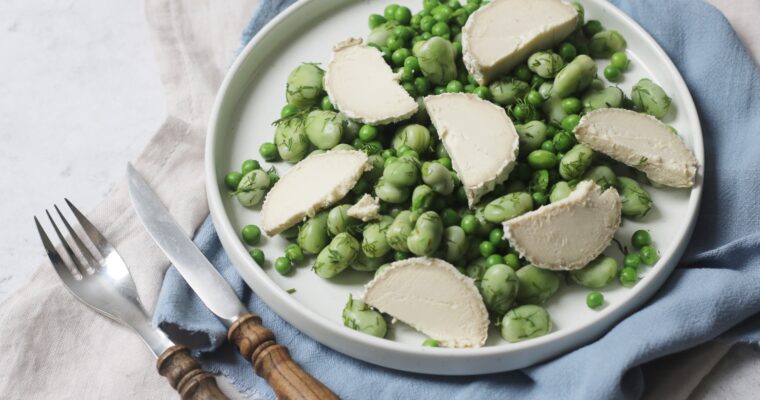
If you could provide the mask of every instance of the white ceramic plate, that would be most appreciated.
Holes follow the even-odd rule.
[[[506,343],[492,327],[485,347],[473,349],[422,348],[423,336],[402,323],[392,324],[387,339],[380,339],[345,328],[341,321],[341,311],[350,293],[358,294],[372,275],[348,269],[332,281],[321,279],[306,266],[299,267],[292,276],[283,277],[272,268],[272,260],[283,254],[286,241],[279,237],[263,239],[262,246],[269,260],[264,268],[257,266],[240,240],[239,233],[244,224],[259,223],[259,210],[245,209],[226,194],[223,179],[227,172],[238,169],[244,159],[257,158],[260,143],[273,140],[273,123],[285,101],[285,84],[288,73],[302,62],[317,62],[327,65],[333,44],[350,37],[367,37],[367,16],[380,12],[390,3],[405,3],[415,12],[421,8],[421,0],[408,1],[372,0],[312,0],[298,2],[269,23],[244,49],[229,71],[221,87],[210,119],[206,150],[206,184],[211,213],[222,243],[239,272],[256,293],[277,313],[303,332],[335,350],[372,363],[401,370],[444,375],[489,373],[525,367],[561,354],[594,340],[653,295],[673,269],[683,252],[693,229],[702,186],[703,145],[699,121],[691,96],[682,78],[666,54],[642,28],[616,8],[602,0],[581,1],[586,10],[586,19],[599,19],[606,28],[618,30],[627,40],[632,66],[619,86],[628,94],[632,85],[642,77],[651,77],[673,97],[673,110],[664,121],[676,127],[701,163],[696,185],[691,191],[649,188],[656,206],[641,222],[626,221],[616,236],[627,244],[633,231],[640,228],[649,229],[661,253],[660,261],[650,269],[635,287],[628,289],[616,283],[604,289],[605,307],[594,312],[585,305],[586,289],[568,284],[546,305],[554,323],[554,331],[543,337],[518,343]],[[621,261],[621,253],[612,247],[606,253]],[[285,173],[287,164],[277,163],[278,172]],[[607,61],[600,61],[600,74]],[[289,288],[297,289],[294,294],[286,293]]]

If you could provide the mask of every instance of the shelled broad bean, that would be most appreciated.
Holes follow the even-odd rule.
[[[584,21],[582,5],[574,4],[580,15],[576,31],[554,47],[534,52],[512,71],[482,86],[468,74],[462,59],[462,29],[470,15],[488,2],[424,0],[418,13],[395,3],[367,19],[370,31],[366,43],[379,49],[390,67],[400,75],[400,85],[421,104],[424,96],[449,92],[469,92],[503,107],[514,123],[520,140],[520,154],[511,175],[470,210],[460,179],[424,108],[408,120],[382,126],[361,124],[346,117],[329,100],[323,86],[324,71],[318,64],[304,63],[289,73],[285,93],[286,103],[276,124],[273,141],[262,144],[259,151],[264,160],[296,163],[310,154],[337,149],[366,151],[372,166],[343,200],[282,234],[307,254],[317,254],[312,268],[321,278],[330,279],[348,269],[379,274],[390,266],[389,262],[419,255],[442,257],[474,279],[505,340],[518,341],[548,333],[552,322],[542,305],[558,290],[562,274],[529,265],[500,235],[499,223],[567,197],[581,180],[593,180],[602,187],[618,190],[623,201],[623,217],[642,218],[653,206],[650,195],[629,169],[578,143],[572,131],[584,113],[603,108],[628,108],[664,119],[672,101],[661,87],[649,79],[640,80],[629,95],[602,79],[622,80],[630,62],[625,52],[626,41],[617,31],[607,30],[599,21]],[[273,171],[264,172],[258,163],[249,163],[225,176],[225,184],[244,206],[256,206],[280,177]],[[638,280],[635,267],[619,269],[614,259],[603,256],[569,275],[574,283],[591,288],[602,288],[618,277],[627,287]],[[359,301],[349,299],[343,314],[346,326],[383,338],[387,329],[383,316]],[[380,199],[382,219],[366,222],[347,216],[347,209],[366,192]],[[658,252],[639,234],[638,264],[656,262]],[[611,58],[601,78],[594,58]],[[256,259],[264,260],[263,252],[256,252]]]

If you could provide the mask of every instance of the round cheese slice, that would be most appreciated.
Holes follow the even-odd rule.
[[[382,312],[386,313],[438,341],[442,347],[481,347],[487,339],[489,320],[487,310],[473,280],[459,272],[454,266],[440,259],[425,257],[418,257],[395,262],[366,285],[363,297],[364,302]]]
[[[335,203],[344,197],[353,187],[365,171],[371,167],[366,154],[360,151],[333,150],[324,153],[312,155],[301,161],[288,171],[269,191],[262,206],[262,229],[270,236],[277,234],[309,217],[315,216],[316,212]]]
[[[611,188],[603,192],[599,186],[591,181],[582,181],[577,185],[575,190],[566,198],[504,222],[505,237],[513,248],[534,265],[540,268],[555,270],[573,270],[582,268],[605,250],[612,240],[621,222],[621,200],[616,190]]]

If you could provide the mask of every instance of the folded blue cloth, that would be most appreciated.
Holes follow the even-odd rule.
[[[640,397],[645,384],[641,366],[650,361],[720,337],[729,341],[758,342],[760,336],[760,203],[757,199],[760,186],[760,71],[722,15],[710,5],[694,0],[611,1],[635,19],[663,46],[683,75],[694,97],[704,130],[706,165],[702,207],[694,236],[678,268],[652,300],[597,341],[545,363],[521,371],[470,377],[440,377],[400,372],[368,364],[337,353],[306,336],[281,319],[247,288],[221,247],[209,218],[197,232],[195,242],[229,281],[250,309],[262,316],[264,322],[303,367],[346,399],[405,398],[425,399],[524,398],[606,399]],[[224,342],[225,329],[197,298],[174,268],[168,269],[155,314],[155,322],[199,350],[205,369],[226,374],[241,391],[263,398],[274,397],[264,380],[254,375],[249,365]],[[264,0],[244,34],[245,43],[271,18],[293,1]]]

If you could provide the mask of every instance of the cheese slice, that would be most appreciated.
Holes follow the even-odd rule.
[[[473,280],[459,272],[454,266],[440,259],[425,257],[419,257],[394,262],[366,285],[363,299],[365,303],[409,325],[437,341],[444,347],[480,347],[485,343],[488,332],[489,320],[487,310]]]
[[[463,184],[471,208],[483,195],[494,189],[495,185],[505,181],[514,167],[518,152],[519,137],[515,128],[504,109],[471,94],[456,93],[424,97],[424,103],[431,120],[436,128],[438,134],[451,158],[453,166]]]
[[[386,124],[407,119],[417,112],[418,104],[399,83],[400,76],[393,73],[389,65],[384,61],[382,53],[374,47],[364,46],[361,39],[352,38],[338,44],[335,47],[324,78],[326,90],[330,100],[336,108],[349,117],[367,124]]]
[[[368,194],[364,194],[358,201],[347,210],[347,215],[365,222],[378,219],[380,218],[380,208],[379,199],[375,198]]]
[[[644,172],[652,182],[672,187],[685,188],[693,186],[697,167],[697,161],[694,155],[687,147],[681,138],[667,126],[654,117],[625,109],[606,108],[596,110],[585,115],[576,127],[574,132],[579,142],[616,160]]]
[[[569,3],[558,0],[495,0],[479,9],[470,16],[462,30],[463,61],[470,74],[483,86],[499,76],[507,73],[534,52],[552,47],[560,42],[575,30],[578,16],[576,9]]]
[[[269,191],[262,206],[262,228],[270,236],[277,234],[309,217],[314,216],[319,210],[329,206],[341,199],[351,190],[364,172],[369,168],[368,156],[360,151],[333,150],[324,153],[312,155],[301,161],[288,171],[284,175]]]
[[[621,200],[615,188],[604,191],[592,181],[581,181],[568,197],[512,219],[504,222],[505,237],[513,248],[532,264],[540,268],[555,270],[573,270],[582,268],[605,250],[612,240],[621,222]]]

